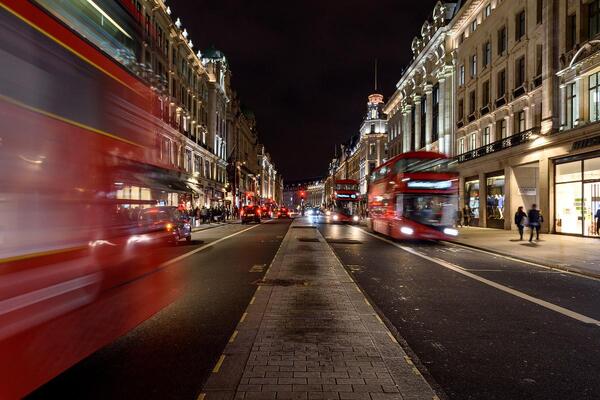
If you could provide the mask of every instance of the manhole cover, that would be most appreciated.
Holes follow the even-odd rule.
[[[298,238],[297,240],[301,242],[319,242],[319,239],[317,238]]]
[[[313,225],[308,226],[304,225],[305,226],[300,225],[302,226],[293,226],[290,228],[295,229],[314,229],[318,228],[315,226],[311,226]]]
[[[303,280],[293,279],[265,279],[254,282],[258,285],[273,286],[308,286],[308,282]]]
[[[328,243],[339,244],[362,244],[363,242],[358,240],[350,239],[338,239],[328,238],[326,239]]]

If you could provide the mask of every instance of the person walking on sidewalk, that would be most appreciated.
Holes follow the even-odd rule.
[[[456,223],[456,227],[463,227],[463,213],[461,209],[459,207],[456,212],[456,219],[455,217]]]
[[[518,228],[519,233],[520,237],[520,240],[523,240],[524,228],[527,216],[523,209],[523,206],[519,206],[517,212],[515,213],[514,220],[515,223]]]
[[[543,222],[543,217],[540,211],[534,203],[529,211],[527,216],[529,224],[530,230],[530,237],[529,242],[532,242],[534,233],[534,229],[536,233],[536,241],[539,241],[539,233],[541,225]]]
[[[595,216],[595,227],[596,235],[600,235],[600,208],[597,209]]]

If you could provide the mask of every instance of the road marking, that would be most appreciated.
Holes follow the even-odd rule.
[[[235,340],[238,334],[238,332],[236,329],[231,336],[229,340],[229,343],[233,343]]]
[[[600,321],[557,305],[537,298],[482,277],[468,271],[463,268],[449,262],[425,255],[409,247],[401,245],[390,240],[378,236],[370,232],[362,230],[364,233],[383,241],[409,253],[432,262],[461,274],[514,296],[533,303],[573,319],[589,324],[600,326]]]
[[[407,355],[405,355],[404,358],[407,364],[413,366],[414,366],[414,364],[411,358]]]
[[[378,314],[374,314],[378,321],[382,324],[384,324],[383,320],[380,318]]]
[[[369,307],[371,305],[367,299],[365,298],[364,297],[364,301]]]
[[[256,296],[253,296],[249,304],[251,305],[254,304],[256,298],[254,297]]]
[[[260,291],[262,286],[260,285],[258,285],[256,291],[256,292]]]
[[[394,343],[398,344],[398,342],[394,336],[393,336],[391,332],[387,331],[387,334],[391,339]]]
[[[355,287],[356,291],[362,294],[362,293],[359,287],[357,287],[359,286],[355,284]]]
[[[206,395],[205,393],[200,393],[198,397],[197,396],[197,400],[204,400],[204,399]]]
[[[215,366],[212,371],[214,373],[218,373],[224,361],[225,357],[225,355],[221,355]]]
[[[182,260],[205,249],[223,241],[233,237],[260,226],[261,225],[255,225],[250,227],[221,238],[202,246],[187,253],[185,253],[179,256],[165,262],[159,265],[160,268],[165,267],[172,264]]]
[[[244,321],[246,318],[248,313],[246,312],[244,312],[240,320],[240,323],[244,322]]]

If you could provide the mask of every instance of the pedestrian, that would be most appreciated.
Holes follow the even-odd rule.
[[[600,235],[600,208],[597,209],[595,216],[595,228],[596,235]]]
[[[520,240],[523,240],[524,228],[524,227],[526,223],[527,215],[524,211],[523,206],[519,206],[517,211],[514,216],[514,221],[518,229],[520,237]]]
[[[466,226],[470,226],[470,222],[471,210],[469,206],[470,205],[465,205],[464,209],[463,207],[463,211],[464,225]]]
[[[207,206],[203,206],[201,210],[202,223],[205,224],[207,220],[208,216],[208,211],[206,207]]]
[[[456,227],[463,227],[463,214],[462,210],[458,209],[457,208],[456,215],[456,219],[455,217],[456,223]]]
[[[535,204],[533,204],[527,215],[529,227],[530,227],[530,237],[529,242],[532,242],[534,233],[534,230],[536,233],[536,241],[539,241],[539,233],[541,225],[543,222],[543,217],[540,211]]]

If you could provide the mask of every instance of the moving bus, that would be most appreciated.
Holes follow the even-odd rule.
[[[332,196],[332,206],[326,213],[328,221],[355,223],[359,221],[359,199],[358,182],[355,180],[346,179],[344,180],[335,180],[334,185],[334,192]]]
[[[371,174],[368,194],[369,226],[372,230],[397,239],[421,239],[446,240],[454,238],[458,233],[454,226],[457,208],[458,182],[458,175],[451,170],[452,161],[443,154],[432,152],[409,152],[397,156],[378,167]]]
[[[139,232],[139,209],[167,202],[172,205],[179,194],[189,192],[183,172],[174,159],[172,149],[182,145],[183,137],[167,124],[156,82],[151,86],[146,79],[150,74],[136,61],[142,46],[140,24],[125,6],[131,1],[106,1],[0,0],[0,178],[0,377],[0,399],[20,398],[65,369],[126,332],[174,300],[173,282],[179,275],[152,273],[169,258],[167,248],[149,248],[143,244],[144,235],[131,236],[131,232]]]

